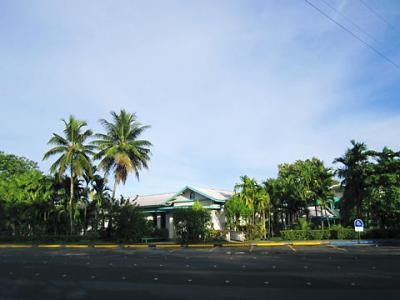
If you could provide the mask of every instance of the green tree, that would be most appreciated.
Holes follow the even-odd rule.
[[[111,112],[112,118],[112,122],[102,119],[100,121],[106,131],[106,134],[96,134],[97,140],[92,142],[99,150],[94,157],[100,160],[99,167],[107,173],[114,172],[114,187],[112,191],[112,199],[115,199],[117,185],[121,183],[125,183],[130,172],[134,172],[138,180],[139,174],[142,168],[148,168],[148,163],[151,155],[150,148],[152,145],[148,140],[138,139],[144,131],[151,126],[144,126],[137,121],[137,116],[122,109],[119,113]]]
[[[38,169],[37,163],[28,159],[24,157],[17,156],[13,154],[8,154],[0,151],[0,177],[1,175],[3,180],[9,177],[27,172],[27,171],[36,170]]]
[[[400,153],[385,147],[381,152],[369,151],[370,156],[376,161],[371,167],[370,176],[367,177],[367,195],[363,205],[364,214],[370,219],[371,223],[370,225],[377,226],[381,229],[394,228],[399,228],[400,220]]]
[[[93,145],[87,144],[87,140],[92,136],[92,131],[84,128],[88,125],[86,121],[78,120],[73,116],[71,115],[68,120],[61,119],[65,125],[64,132],[64,136],[54,133],[48,144],[55,146],[45,153],[43,159],[45,160],[55,155],[60,155],[52,165],[50,169],[52,173],[58,173],[59,175],[63,175],[69,170],[70,182],[70,195],[68,207],[70,226],[70,233],[74,233],[74,220],[73,216],[74,198],[74,180],[78,177],[83,176],[84,172],[92,173],[92,165],[90,157],[93,155]]]
[[[364,217],[362,207],[367,195],[367,189],[368,185],[367,180],[371,170],[371,164],[369,161],[369,153],[366,144],[351,140],[351,148],[347,149],[343,156],[335,159],[333,163],[338,163],[342,165],[337,171],[337,175],[342,179],[341,184],[344,190],[342,200],[340,206],[340,210],[342,222],[345,225],[352,225],[353,220],[356,218],[360,218]]]

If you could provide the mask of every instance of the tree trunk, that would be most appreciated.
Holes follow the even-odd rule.
[[[107,229],[107,233],[108,237],[111,237],[112,223],[112,206],[114,203],[116,199],[115,198],[116,191],[118,183],[117,184],[117,179],[115,176],[115,179],[112,194],[112,201],[111,208],[109,212],[108,222]]]
[[[72,236],[74,227],[73,220],[72,208],[74,193],[74,175],[72,167],[72,165],[69,167],[71,168],[70,187],[70,192],[69,209],[70,229],[70,233]]]

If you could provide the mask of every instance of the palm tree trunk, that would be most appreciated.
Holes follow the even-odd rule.
[[[112,200],[115,201],[115,196],[118,182],[117,184],[117,182],[116,177],[115,180],[112,193]]]
[[[107,229],[107,233],[108,237],[111,237],[112,221],[112,209],[111,207],[109,214]],[[118,184],[116,176],[115,179],[112,194],[112,202],[114,203],[116,199],[115,200],[115,196],[117,187]],[[113,205],[112,203],[111,205]]]
[[[69,206],[69,210],[70,228],[70,233],[72,236],[73,232],[73,219],[72,208],[74,193],[74,184],[73,175],[74,177],[72,166],[71,164],[71,168],[70,189],[70,195]]]

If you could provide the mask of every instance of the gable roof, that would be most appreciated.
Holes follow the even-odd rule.
[[[189,186],[185,186],[184,188],[175,194],[169,199],[168,198],[167,202],[171,202],[173,201],[185,191],[189,189],[190,190],[196,192],[201,195],[207,198],[216,202],[224,202],[228,200],[232,197],[233,193],[234,192],[224,190],[216,189],[204,188]]]
[[[219,189],[215,189],[196,187],[186,186],[177,193],[166,193],[149,195],[139,196],[136,200],[132,199],[136,204],[143,207],[162,206],[167,206],[172,204],[176,200],[183,200],[181,194],[188,189],[197,193],[215,202],[222,203],[228,200],[232,197],[233,193],[232,191],[223,190]]]
[[[161,194],[157,194],[140,196],[133,202],[140,206],[161,206],[165,205],[167,200],[172,197],[176,193],[165,193]]]

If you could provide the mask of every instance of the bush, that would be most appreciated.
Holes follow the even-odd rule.
[[[120,241],[139,242],[144,236],[149,234],[151,230],[150,229],[149,223],[145,218],[141,210],[137,206],[133,205],[126,205],[119,208],[115,216],[115,222],[113,225],[113,235],[116,239]]]
[[[331,228],[331,238],[334,239],[357,239],[358,237],[358,233],[352,228],[347,228],[343,227],[340,225],[333,225]]]
[[[328,230],[309,230],[307,235],[309,240],[318,240],[329,239],[330,237],[331,232]]]
[[[228,232],[228,230],[221,230],[209,229],[207,233],[207,240],[212,241],[222,241],[226,239],[226,236]]]
[[[174,223],[176,230],[176,234],[178,238],[181,243],[196,242],[203,241],[207,238],[208,226],[211,219],[209,212],[201,207],[195,207],[191,208],[177,210],[174,214]]]
[[[287,240],[314,240],[335,239],[357,239],[359,234],[353,230],[355,229],[349,228],[344,228],[340,226],[336,226],[329,230],[285,230],[281,231],[281,235],[282,239]]]
[[[307,238],[308,233],[307,230],[283,230],[282,232],[281,230],[281,235],[284,240],[306,240]]]

